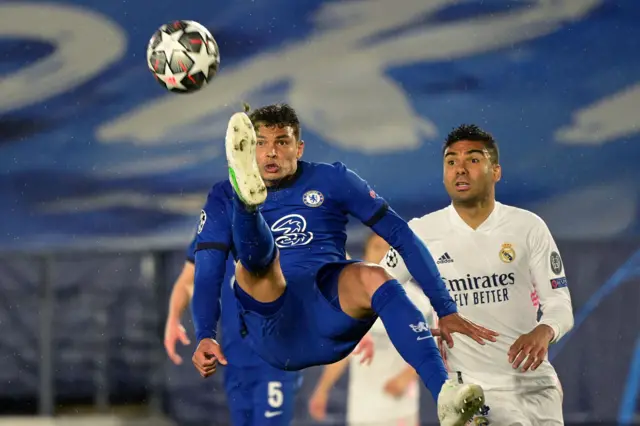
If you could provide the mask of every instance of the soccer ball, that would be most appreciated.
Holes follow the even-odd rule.
[[[152,36],[147,47],[147,64],[159,83],[166,89],[175,93],[191,93],[199,90],[205,86],[217,73],[220,61],[219,49],[216,42],[210,32],[203,26],[197,22],[186,20],[179,20],[161,26]]]

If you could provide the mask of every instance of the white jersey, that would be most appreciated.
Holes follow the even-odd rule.
[[[573,325],[572,305],[562,262],[558,249],[544,221],[533,213],[496,202],[494,210],[483,224],[474,230],[465,223],[452,206],[410,221],[410,227],[427,246],[435,261],[445,284],[458,306],[459,312],[470,320],[500,333],[495,343],[488,342],[484,347],[464,335],[454,334],[454,347],[446,350],[448,368],[452,372],[459,372],[471,382],[481,384],[486,389],[514,389],[553,386],[558,382],[556,372],[547,359],[534,371],[523,372],[513,369],[508,360],[508,350],[517,338],[538,326],[535,302],[539,301],[543,314],[540,323],[549,325],[554,331],[554,342],[563,336]],[[400,256],[391,249],[380,263],[400,281],[409,280],[411,276]]]
[[[388,424],[397,419],[408,418],[419,412],[419,393],[417,380],[402,397],[397,399],[384,392],[386,382],[401,373],[408,365],[399,354],[391,342],[382,321],[378,319],[372,327],[370,333],[374,341],[375,349],[373,360],[370,365],[361,365],[359,357],[350,356],[347,416],[347,421],[351,425]],[[404,287],[410,299],[423,313],[430,323],[432,315],[432,309],[428,299],[417,285],[413,283],[407,283]]]

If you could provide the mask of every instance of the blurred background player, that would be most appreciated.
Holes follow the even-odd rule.
[[[349,373],[346,420],[348,425],[387,426],[417,426],[419,422],[419,386],[418,377],[414,369],[405,362],[391,343],[382,322],[377,320],[370,331],[376,349],[374,358],[369,365],[361,364],[352,356],[324,367],[323,372],[309,401],[309,413],[314,420],[321,421],[326,419],[330,391],[348,367]],[[379,263],[389,248],[388,244],[376,234],[372,234],[366,241],[363,260],[374,263]],[[410,282],[405,285],[406,292],[414,303],[424,314],[425,318],[429,321],[433,311],[426,297],[415,283]]]
[[[234,263],[230,258],[226,264],[226,273],[221,296],[222,309],[220,322],[221,330],[221,342],[229,361],[224,372],[224,383],[228,406],[233,426],[286,426],[290,425],[294,415],[295,396],[301,384],[302,377],[300,372],[284,371],[273,368],[252,351],[243,340],[239,329],[237,304],[231,287],[233,280]],[[174,285],[171,295],[165,330],[164,346],[170,359],[176,364],[182,364],[182,358],[176,353],[176,344],[179,340],[184,345],[191,344],[185,329],[181,323],[181,317],[189,304],[193,295],[195,266],[195,237],[187,251],[187,257],[182,270]]]
[[[443,178],[445,188],[451,199],[451,206],[411,221],[410,226],[431,249],[442,277],[458,305],[461,313],[470,319],[487,325],[500,333],[496,342],[489,342],[479,351],[475,342],[463,336],[455,336],[454,346],[444,346],[450,375],[461,382],[481,384],[486,394],[486,405],[475,421],[499,425],[563,425],[562,396],[556,372],[547,358],[549,344],[556,342],[573,327],[572,303],[559,251],[543,219],[528,211],[502,204],[495,200],[495,185],[502,178],[498,147],[493,136],[474,125],[463,125],[449,133],[443,148]],[[382,263],[388,271],[403,282],[411,277],[401,258],[391,248]],[[532,301],[533,290],[537,296],[542,314],[538,322],[538,309]]]

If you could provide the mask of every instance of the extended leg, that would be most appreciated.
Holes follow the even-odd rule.
[[[344,312],[355,318],[364,318],[372,315],[375,311],[382,320],[392,342],[407,363],[414,367],[436,400],[444,383],[448,378],[448,374],[438,348],[430,332],[423,314],[410,300],[401,284],[389,276],[383,268],[377,266],[364,264],[353,264],[344,268],[339,280],[339,296],[340,306]]]
[[[277,249],[271,232],[258,208],[266,199],[267,192],[265,184],[260,176],[256,160],[256,136],[255,131],[247,115],[243,113],[236,113],[230,119],[225,140],[230,182],[234,190],[233,211],[233,239],[239,260],[236,270],[236,279],[242,290],[257,302],[268,303],[277,300],[285,290],[285,281],[279,264]]]
[[[338,283],[339,304],[343,311],[354,318],[363,318],[371,315],[375,312],[381,319],[393,344],[405,361],[415,369],[437,402],[441,424],[449,426],[463,426],[485,402],[482,389],[474,385],[460,385],[449,380],[447,371],[438,348],[423,315],[411,301],[400,283],[387,274],[384,269],[376,265],[359,263],[346,266],[340,276]]]

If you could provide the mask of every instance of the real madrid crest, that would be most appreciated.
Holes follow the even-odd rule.
[[[306,206],[311,207],[319,207],[324,202],[324,197],[322,193],[316,190],[311,190],[304,193],[303,198],[303,202]]]
[[[503,243],[499,252],[499,256],[501,260],[505,263],[510,263],[514,261],[516,257],[516,254],[511,244],[507,243]]]

